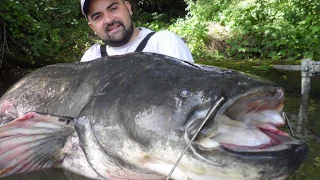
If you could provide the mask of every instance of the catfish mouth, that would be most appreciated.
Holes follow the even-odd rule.
[[[280,114],[282,112],[284,100],[284,94],[282,89],[273,87],[268,89],[262,89],[251,92],[244,95],[240,95],[227,102],[214,114],[213,114],[197,136],[192,146],[205,150],[211,150],[223,147],[225,149],[235,152],[268,152],[282,150],[288,148],[287,144],[299,144],[299,141],[289,136],[288,132],[277,129],[285,124],[285,121]],[[196,118],[191,122],[186,131],[186,137],[190,140],[200,126],[203,119],[203,114],[201,122]]]

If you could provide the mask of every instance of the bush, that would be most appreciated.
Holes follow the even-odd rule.
[[[320,1],[314,0],[305,1],[293,0],[285,0],[281,1],[275,0],[252,0],[250,1],[243,1],[239,4],[235,4],[230,8],[222,12],[224,18],[219,20],[224,24],[225,24],[231,28],[232,32],[228,41],[231,46],[226,52],[227,55],[242,58],[265,57],[275,59],[281,59],[285,58],[290,59],[311,58],[318,59],[320,56],[320,43],[319,39],[320,27],[319,15],[320,5]]]
[[[320,31],[320,1],[316,0],[247,0],[243,1],[233,0],[176,0],[172,1],[168,0],[157,1],[153,0],[131,0],[137,10],[134,17],[137,24],[156,30],[167,29],[174,31],[185,40],[196,59],[212,54],[240,58],[249,58],[262,57],[276,59],[292,59],[309,58],[318,59],[320,55],[320,41],[319,37]],[[0,4],[0,40],[2,44],[1,53],[10,53],[14,56],[21,58],[31,64],[42,65],[63,62],[78,61],[91,42],[97,40],[89,36],[91,31],[81,13],[79,0],[32,0],[28,1],[16,0],[2,0]],[[214,32],[210,28],[224,26],[228,34],[222,38],[208,37],[208,33]],[[218,39],[222,41],[220,48],[213,53],[209,46],[211,39]],[[219,33],[212,34],[219,37]],[[219,24],[213,27],[212,24]]]
[[[187,45],[190,49],[194,57],[196,58],[204,56],[206,48],[206,44],[208,40],[207,33],[208,31],[207,26],[207,22],[202,21],[198,16],[192,15],[193,11],[189,11],[190,8],[194,7],[195,3],[191,1],[187,1],[187,9],[188,13],[184,18],[179,17],[172,12],[166,13],[159,13],[155,12],[153,13],[149,13],[141,11],[138,17],[133,17],[138,20],[136,24],[139,26],[147,27],[153,30],[157,31],[161,30],[168,29],[176,33],[185,41]]]
[[[229,24],[233,31],[232,38],[228,39],[231,47],[228,51],[230,56],[249,57],[260,56],[274,59],[289,58],[295,59],[304,58],[319,58],[320,54],[319,38],[320,26],[319,16],[317,12],[319,12],[320,2],[318,1],[299,1],[295,0],[275,1],[267,1],[253,1],[250,3],[237,6],[237,9],[226,13],[228,18],[224,20]]]
[[[16,58],[12,58],[33,66],[41,66],[52,63],[78,61],[86,49],[93,43],[97,41],[97,38],[93,37],[92,33],[87,24],[80,11],[80,5],[79,0],[31,0],[27,1],[19,0],[2,0],[0,3],[0,35],[0,42],[4,45],[0,52],[6,54],[10,54]],[[174,19],[180,16],[184,16],[185,1],[181,0],[163,0],[159,1],[149,0],[130,0],[136,11],[135,15],[141,19],[139,24],[145,24],[154,29],[157,30],[170,26],[166,19]],[[145,16],[145,19],[140,18]]]
[[[239,59],[261,57],[275,59],[294,59],[309,58],[318,59],[320,56],[320,41],[319,37],[320,31],[320,1],[316,0],[301,1],[299,0],[250,0],[242,1],[230,0],[226,1],[222,0],[187,0],[188,8],[189,13],[186,18],[177,22],[172,29],[187,40],[189,46],[195,54],[204,54],[200,51],[207,50],[203,47],[208,41],[208,37],[203,33],[207,32],[206,25],[214,21],[230,29],[230,33],[226,41],[229,44],[223,53],[229,57],[235,57]]]
[[[79,0],[64,1],[50,0],[51,1],[42,0],[38,1],[34,0],[25,1],[19,0],[7,0],[2,2],[0,9],[0,15],[3,26],[6,32],[6,37],[2,36],[1,41],[7,43],[10,48],[6,53],[10,53],[15,56],[24,57],[32,64],[42,65],[60,62],[67,62],[79,60],[82,55],[82,50],[85,46],[85,42],[88,42],[88,28],[85,23],[80,21],[85,21],[80,13]],[[14,49],[17,51],[12,51]]]
[[[200,58],[205,56],[206,52],[206,45],[208,41],[208,37],[207,35],[208,31],[207,26],[208,26],[207,21],[203,21],[203,19],[195,12],[197,11],[192,11],[192,8],[197,7],[195,6],[195,2],[191,1],[187,1],[187,9],[188,13],[185,18],[180,18],[169,27],[170,30],[178,34],[186,43],[193,55],[195,59]]]

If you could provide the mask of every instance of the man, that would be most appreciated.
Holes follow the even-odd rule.
[[[86,51],[81,60],[82,62],[94,60],[94,59],[111,55],[119,55],[131,52],[152,52],[170,56],[187,61],[194,62],[191,54],[185,43],[175,34],[169,31],[160,31],[156,33],[147,28],[139,27],[135,27],[132,18],[132,11],[130,1],[120,0],[81,0],[81,6],[82,12],[88,21],[89,27],[102,39],[105,44],[104,45],[96,44],[92,46]]]

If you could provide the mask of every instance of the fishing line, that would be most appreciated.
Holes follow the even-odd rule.
[[[168,175],[166,179],[167,180],[169,180],[175,169],[177,167],[183,156],[200,131],[203,127],[204,125],[211,116],[215,110],[221,103],[224,99],[223,97],[218,101],[216,102],[214,106],[211,107],[211,108],[206,115],[202,123],[199,128],[198,128],[196,132],[189,142],[186,147],[183,151],[180,156],[176,162],[174,166]]]
[[[294,137],[294,134],[290,121],[287,116],[285,112],[282,112],[282,115],[285,120],[289,130],[290,134],[290,135]]]

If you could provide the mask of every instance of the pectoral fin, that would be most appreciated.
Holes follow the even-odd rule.
[[[74,129],[73,118],[67,117],[61,117],[42,114],[34,112],[30,112],[21,117],[16,119],[1,126],[0,127],[0,177],[8,176],[9,175],[36,171],[41,169],[53,167],[59,165],[63,160],[66,154],[62,149],[68,137],[74,133]]]

